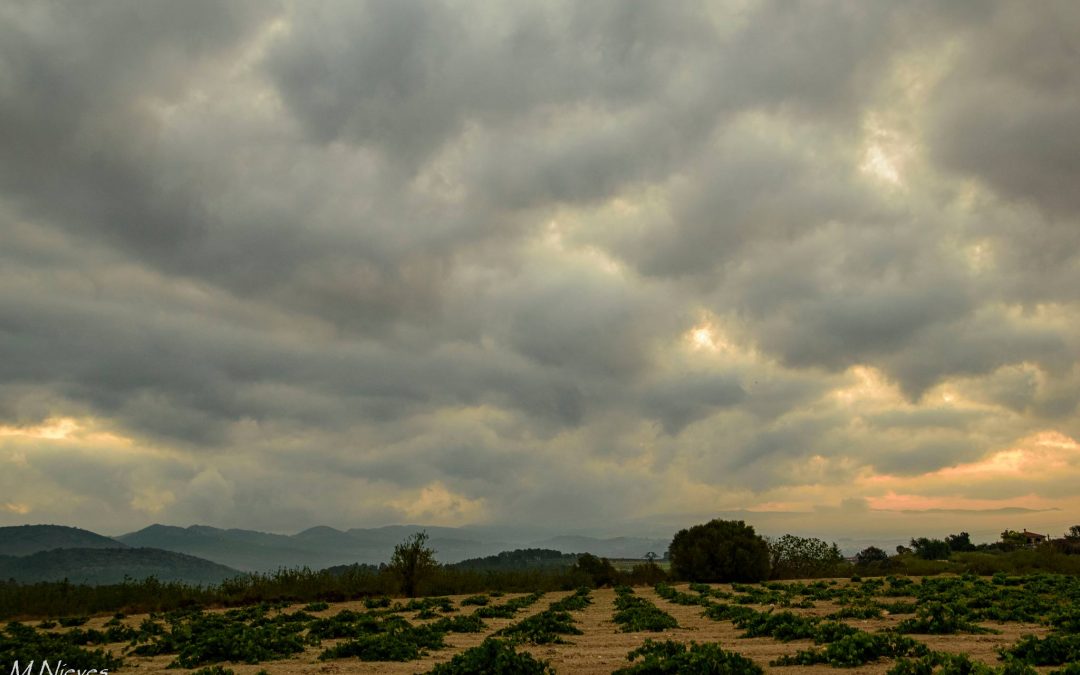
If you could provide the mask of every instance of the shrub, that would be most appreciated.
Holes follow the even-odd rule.
[[[573,625],[574,621],[568,611],[554,611],[549,609],[531,616],[517,623],[498,631],[495,635],[508,637],[515,642],[528,642],[534,644],[548,644],[564,642],[561,635],[579,635],[583,632]]]
[[[320,661],[337,658],[356,657],[364,661],[407,661],[416,659],[423,655],[426,648],[437,649],[444,646],[443,638],[444,634],[424,627],[403,630],[364,636],[341,643],[324,651],[319,657]]]
[[[473,675],[477,673],[488,675],[554,675],[554,671],[547,662],[539,660],[527,653],[515,651],[513,645],[506,641],[494,638],[487,638],[479,646],[471,648],[453,657],[450,661],[435,666],[428,674],[433,675]]]
[[[724,650],[718,643],[703,643],[691,642],[689,646],[675,641],[656,642],[648,638],[644,644],[627,655],[628,661],[642,660],[632,665],[613,672],[618,675],[628,675],[698,673],[730,675],[760,675],[764,672],[762,668],[749,659],[737,653]]]
[[[591,591],[587,588],[580,588],[571,595],[567,596],[562,599],[551,604],[549,609],[559,611],[575,611],[584,609],[592,604]]]
[[[0,669],[4,672],[13,672],[14,662],[18,661],[24,664],[34,660],[39,660],[46,656],[51,660],[61,660],[67,663],[73,663],[84,669],[114,670],[122,667],[123,661],[101,648],[90,650],[74,645],[61,634],[37,631],[33,627],[12,621],[0,633]]]
[[[623,632],[629,632],[646,630],[658,632],[671,628],[678,628],[678,623],[671,615],[661,610],[652,603],[645,599],[634,595],[632,589],[617,589],[618,594],[614,604],[617,610],[613,621],[618,624]]]
[[[441,632],[468,633],[474,633],[481,632],[486,629],[486,625],[480,617],[473,615],[466,616],[444,617],[430,624],[430,628]]]
[[[462,600],[460,604],[463,606],[473,605],[478,606],[485,606],[489,604],[490,600],[489,596],[485,595],[473,595]]]
[[[304,608],[304,611],[313,612],[323,611],[329,609],[329,604],[325,602],[320,601],[307,604]]]
[[[1036,671],[1025,664],[1010,661],[1001,668],[996,668],[980,662],[971,660],[966,654],[952,654],[940,652],[933,652],[918,659],[901,658],[887,673],[887,675],[1036,675]]]
[[[881,658],[892,658],[906,656],[923,656],[929,653],[929,649],[923,644],[906,637],[892,633],[870,633],[858,631],[829,644],[825,647],[799,651],[795,655],[784,656],[774,661],[771,665],[809,665],[825,663],[835,667],[854,667],[875,661]]]
[[[917,607],[915,618],[903,620],[896,628],[899,633],[930,634],[944,634],[967,633],[978,634],[995,632],[968,621],[955,607],[941,602],[930,602]]]
[[[1000,651],[1003,658],[1011,658],[1034,666],[1062,665],[1067,663],[1080,661],[1080,635],[1057,635],[1053,634],[1041,639],[1032,635],[1024,636],[1011,647]]]
[[[672,574],[677,578],[699,582],[751,582],[764,580],[769,574],[769,550],[764,539],[757,535],[753,528],[742,521],[727,521],[716,519],[710,522],[679,531],[675,536],[669,548]]]

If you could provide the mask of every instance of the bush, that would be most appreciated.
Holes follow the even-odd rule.
[[[531,616],[517,623],[498,631],[495,635],[508,637],[515,642],[527,642],[538,645],[542,644],[563,643],[562,635],[579,635],[583,632],[573,625],[574,621],[569,612],[549,609]]]
[[[942,635],[946,634],[965,633],[977,634],[995,632],[989,629],[984,628],[967,620],[962,613],[952,606],[941,602],[929,602],[916,608],[916,617],[902,621],[896,628],[898,633],[931,634]]]
[[[918,659],[901,658],[887,673],[887,675],[1036,675],[1036,671],[1025,664],[1011,661],[1001,668],[996,668],[970,659],[966,654],[952,654],[940,652],[934,652]]]
[[[741,521],[716,520],[679,531],[675,536],[669,548],[672,575],[677,578],[698,582],[753,582],[765,580],[769,573],[769,549],[763,538],[756,534],[753,527]]]
[[[527,653],[518,653],[508,641],[488,637],[479,646],[471,648],[455,656],[448,662],[437,665],[430,671],[428,675],[473,675],[477,673],[488,675],[554,675],[554,671],[547,662],[539,660]]]
[[[677,628],[678,624],[674,617],[663,611],[647,600],[634,595],[631,589],[625,588],[617,589],[618,594],[615,601],[616,613],[613,621],[618,624],[623,632],[629,632],[646,630],[658,632],[671,628]]]
[[[76,664],[83,669],[115,670],[120,668],[123,661],[103,649],[88,650],[72,644],[61,634],[37,631],[33,627],[15,622],[8,624],[4,630],[0,630],[0,671],[5,672],[14,672],[14,663],[18,661],[23,664],[46,657],[52,660],[60,660],[70,664]]]
[[[615,671],[613,675],[696,674],[739,675],[762,675],[763,669],[751,660],[737,653],[724,650],[718,643],[703,643],[691,642],[689,646],[675,641],[656,642],[648,638],[644,644],[627,655],[628,661],[642,660],[632,665]]]
[[[1080,635],[1051,635],[1041,639],[1031,634],[1023,637],[1011,647],[1001,651],[1002,657],[1007,657],[1035,666],[1061,665],[1073,662],[1080,662]]]
[[[443,633],[424,627],[416,627],[399,631],[395,631],[365,636],[341,643],[324,651],[318,659],[325,660],[348,657],[356,657],[364,661],[406,661],[418,659],[423,655],[426,648],[438,649],[444,646]]]
[[[790,665],[809,665],[825,663],[835,667],[854,667],[875,661],[881,658],[893,658],[907,656],[921,657],[929,653],[929,649],[923,644],[906,637],[892,633],[868,633],[861,630],[841,638],[821,649],[802,650],[793,655],[781,657],[770,664],[779,666]]]

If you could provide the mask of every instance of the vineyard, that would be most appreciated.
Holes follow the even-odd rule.
[[[7,674],[15,663],[62,659],[69,667],[127,672],[270,673],[471,673],[487,667],[487,672],[678,673],[788,673],[849,671],[895,675],[1080,673],[1080,578],[1056,575],[999,576],[959,576],[916,579],[901,577],[719,585],[662,583],[648,587],[505,594],[495,593],[399,600],[381,597],[339,603],[263,604],[224,610],[189,609],[147,615],[57,618],[43,621],[9,623],[0,633],[0,668]]]

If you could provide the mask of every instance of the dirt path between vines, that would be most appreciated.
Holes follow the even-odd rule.
[[[884,661],[850,669],[834,669],[824,665],[812,666],[770,667],[770,660],[813,646],[809,641],[779,642],[769,638],[739,638],[741,631],[726,621],[714,621],[704,617],[700,607],[677,605],[659,598],[651,588],[635,588],[637,594],[648,599],[678,619],[679,628],[657,633],[643,632],[623,633],[613,621],[615,593],[609,588],[592,591],[593,605],[571,613],[583,635],[567,636],[568,644],[519,647],[550,663],[558,673],[607,674],[628,664],[626,655],[649,638],[664,640],[714,642],[754,660],[768,672],[790,675],[825,674],[839,675],[884,674],[891,666],[893,661]],[[322,646],[309,648],[297,657],[254,665],[223,664],[240,675],[253,675],[264,670],[272,675],[372,673],[403,674],[423,673],[466,649],[480,644],[486,636],[544,609],[569,593],[548,593],[532,606],[521,611],[512,619],[485,619],[488,629],[482,634],[446,634],[447,647],[430,653],[422,659],[408,662],[363,662],[353,658],[321,662],[317,657],[326,647],[339,641],[325,641]],[[998,665],[996,648],[1012,644],[1024,634],[1046,635],[1047,629],[1042,625],[1013,623],[985,623],[1001,633],[984,635],[912,636],[936,650],[965,654],[991,665]],[[159,673],[173,675],[181,671],[165,668],[174,656],[165,655],[151,658],[125,656],[125,666],[119,672]],[[863,630],[874,631],[893,625],[904,617],[866,620],[846,619],[846,623]],[[329,609],[312,614],[322,617],[332,616],[343,609],[365,611],[362,602],[333,603]],[[822,615],[838,609],[834,603],[819,601],[813,609],[792,609],[801,614]],[[470,614],[477,608],[459,605],[464,596],[450,596],[462,614]],[[132,615],[123,622],[136,627],[146,615]],[[86,627],[100,628],[106,618],[90,620]],[[119,655],[124,645],[113,645],[111,649]],[[299,611],[303,605],[296,605],[285,611]],[[500,602],[522,594],[507,594]],[[685,585],[677,585],[680,590],[687,591]]]

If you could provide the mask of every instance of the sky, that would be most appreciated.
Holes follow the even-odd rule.
[[[495,525],[597,534],[661,534],[715,517],[741,517],[766,533],[841,536],[940,536],[962,530],[989,541],[1007,527],[1059,534],[1080,519],[1080,8],[1076,2],[512,2],[249,2],[0,2],[0,525],[58,522],[115,534],[158,522],[294,532],[310,526]]]

